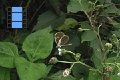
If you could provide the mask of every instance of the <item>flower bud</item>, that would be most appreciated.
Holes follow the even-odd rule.
[[[112,44],[110,43],[106,43],[105,46],[109,49],[113,48],[112,47]]]
[[[49,61],[50,64],[56,64],[58,61],[59,60],[55,57],[52,57]]]
[[[81,55],[82,54],[79,53],[75,54],[75,58],[74,56],[75,60],[79,61]]]

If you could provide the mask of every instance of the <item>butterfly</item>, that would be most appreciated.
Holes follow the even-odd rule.
[[[69,37],[62,32],[57,32],[55,35],[55,41],[57,45],[57,46],[55,47],[60,48],[63,46],[71,45],[72,44],[67,44],[68,40],[69,42]]]

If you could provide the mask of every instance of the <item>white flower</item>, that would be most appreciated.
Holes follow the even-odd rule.
[[[120,76],[120,72],[116,75]]]
[[[64,78],[65,77],[69,76],[70,72],[70,70],[69,69],[65,69],[63,73]]]

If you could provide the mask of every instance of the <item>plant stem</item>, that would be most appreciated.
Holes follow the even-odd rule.
[[[104,54],[103,48],[104,50],[102,43],[101,38],[99,34],[99,29],[100,25],[99,24],[97,35],[96,37],[98,42],[99,48],[100,48],[103,61],[103,65],[105,63]],[[95,24],[93,19],[92,21],[91,15],[90,17],[86,11],[83,12],[87,15],[87,16],[89,20],[93,31],[96,32],[95,28]],[[103,80],[110,80],[110,76],[108,77],[105,75],[101,76],[103,77]],[[105,67],[103,67],[103,73],[106,73]]]
[[[101,55],[103,55],[103,48],[101,38],[98,32],[97,33],[97,39],[99,46],[101,50]],[[84,12],[87,16],[89,20],[92,27],[92,30],[96,32],[95,29],[94,22],[93,22],[91,17],[89,16],[87,12]]]
[[[57,62],[63,63],[74,64],[79,63],[85,66],[93,69],[94,68],[80,61],[76,62],[72,62],[64,61],[59,61]]]
[[[72,69],[75,63],[73,63],[70,68],[70,71]]]
[[[75,55],[75,53],[70,51],[65,51],[74,55]]]
[[[120,47],[117,48],[117,53],[116,57],[114,61],[113,69],[114,71],[114,69],[116,65],[115,66],[117,59],[118,61],[119,55],[120,57],[120,52],[118,48]],[[112,70],[112,72],[113,72],[113,71]]]

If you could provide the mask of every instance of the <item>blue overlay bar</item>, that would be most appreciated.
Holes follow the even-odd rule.
[[[22,13],[12,13],[12,21],[22,21]]]
[[[12,7],[12,12],[22,12],[22,7]]]
[[[22,28],[22,22],[12,22],[12,28]]]

